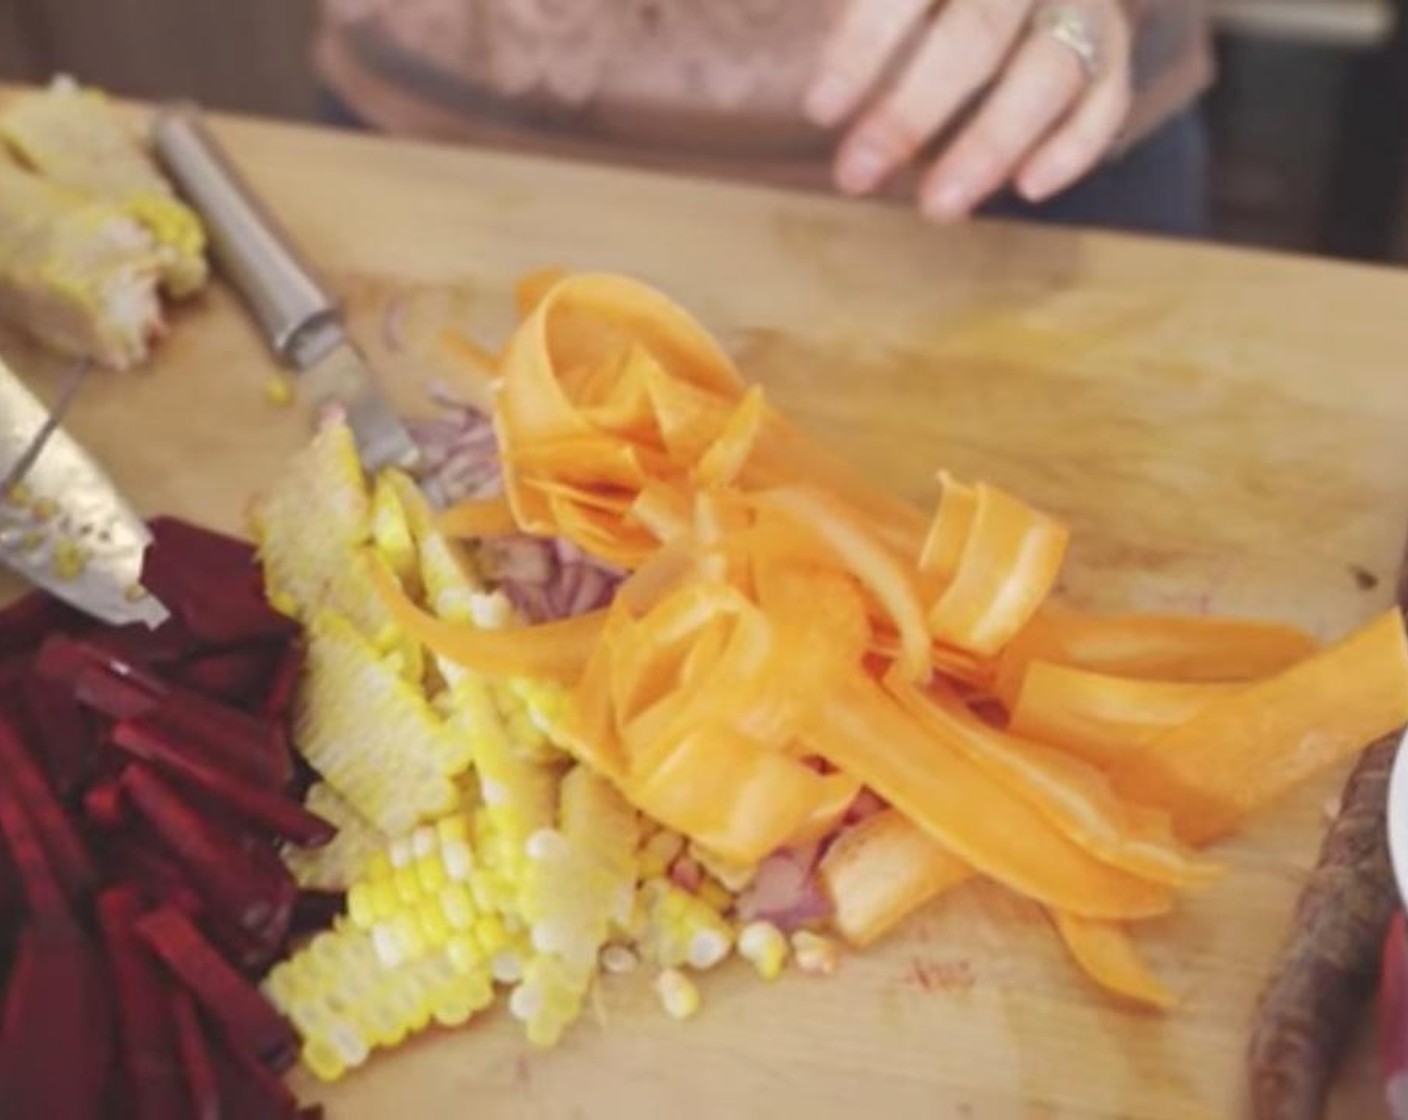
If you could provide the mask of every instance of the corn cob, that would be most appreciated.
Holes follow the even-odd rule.
[[[100,91],[80,89],[71,79],[59,78],[45,91],[11,99],[0,114],[0,135],[25,164],[49,181],[76,190],[113,205],[149,231],[159,255],[163,288],[174,297],[186,297],[203,288],[208,276],[204,231],[197,215],[180,201],[141,144],[120,123]]]
[[[287,844],[282,851],[283,859],[299,886],[306,889],[345,891],[362,873],[373,856],[387,845],[387,836],[368,821],[326,782],[317,782],[311,786],[305,799],[307,808],[336,827],[337,832],[332,841],[320,848],[310,849]]]
[[[700,970],[711,968],[725,959],[733,946],[734,933],[728,922],[706,902],[664,879],[651,879],[641,885],[639,893],[641,912],[637,943],[646,958],[662,968],[688,967]]]
[[[295,713],[295,744],[329,784],[372,823],[388,834],[397,835],[453,809],[460,796],[453,779],[465,772],[471,761],[470,746],[445,723],[417,688],[396,673],[346,619],[331,611],[321,611],[310,621],[307,671]]]
[[[420,681],[425,668],[422,648],[398,631],[372,585],[369,566],[383,561],[367,547],[373,539],[372,505],[350,429],[342,422],[330,422],[322,428],[308,446],[294,456],[276,484],[257,498],[251,508],[251,521],[260,550],[269,597],[276,608],[307,623],[320,608],[331,607],[349,620],[377,649],[389,655],[397,671],[409,681]]]
[[[579,1016],[597,969],[598,958],[611,933],[626,927],[631,915],[636,877],[637,815],[608,782],[580,765],[567,774],[561,785],[558,829],[543,829],[530,836],[527,846],[530,867],[522,882],[520,910],[529,928],[534,955],[526,967],[524,979],[511,998],[510,1011],[524,1022],[529,1041],[538,1046],[552,1046],[566,1027]]]
[[[123,369],[145,360],[151,340],[162,331],[161,309],[157,294],[158,256],[149,233],[116,207],[53,184],[0,158],[0,312],[54,351]]]

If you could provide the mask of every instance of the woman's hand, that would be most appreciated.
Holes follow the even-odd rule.
[[[972,103],[973,116],[923,177],[918,200],[924,215],[943,222],[962,218],[1009,182],[1029,201],[1041,201],[1064,189],[1091,169],[1114,143],[1129,112],[1132,23],[1123,0],[948,0],[937,7],[929,0],[848,0],[806,101],[807,114],[827,128],[855,118],[840,143],[834,170],[837,187],[849,194],[866,194],[918,155],[922,148]],[[882,77],[917,32],[917,46],[891,83],[880,89]]]

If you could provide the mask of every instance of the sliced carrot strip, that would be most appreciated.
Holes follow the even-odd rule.
[[[833,791],[823,777],[793,759],[767,750],[720,726],[700,727],[681,737],[648,773],[631,772],[623,789],[629,799],[655,819],[679,831],[731,863],[753,864],[784,845],[812,816]]]
[[[821,776],[821,785],[825,788],[825,792],[809,816],[786,842],[788,846],[798,846],[819,842],[832,835],[843,820],[847,811],[863,787],[860,783],[844,773],[836,772]]]
[[[819,875],[833,905],[833,924],[846,940],[859,948],[873,943],[919,908],[975,875],[972,869],[895,810],[882,811],[843,831],[820,862]]]
[[[468,669],[499,676],[535,676],[570,682],[579,678],[605,626],[606,614],[604,610],[562,621],[527,627],[496,630],[480,629],[441,620],[417,607],[405,594],[383,563],[375,562],[369,566],[374,587],[399,629],[431,650]]]
[[[1014,704],[1026,666],[1037,660],[1121,676],[1195,682],[1249,681],[1276,673],[1304,659],[1318,648],[1318,643],[1302,630],[1282,625],[1229,619],[1152,615],[1096,616],[1048,603],[1003,652],[996,691],[1009,707]]]
[[[547,293],[569,274],[565,269],[558,267],[547,267],[522,275],[516,283],[514,289],[519,318],[525,318],[531,314]]]
[[[918,566],[921,571],[931,576],[942,588],[954,579],[958,571],[963,552],[968,542],[977,512],[978,500],[976,489],[944,473],[939,476],[942,489],[938,508],[919,558]]]
[[[453,539],[472,539],[501,536],[519,532],[519,527],[507,500],[502,497],[483,500],[462,502],[442,512],[437,519],[436,526],[441,533]]]
[[[861,780],[961,860],[1028,897],[1085,916],[1122,919],[1151,916],[1169,911],[1173,900],[1169,888],[1143,880],[1099,861],[1076,845],[1028,804],[951,747],[935,739],[872,682],[859,676],[843,691],[820,704],[817,717],[804,736],[808,746],[831,763]]]
[[[935,640],[985,656],[997,654],[1029,621],[1057,581],[1069,534],[1063,526],[1000,490],[980,482],[974,489],[976,496],[969,534],[951,581],[928,611],[928,627]],[[945,561],[947,546],[934,560]]]
[[[930,643],[912,573],[841,503],[823,491],[800,487],[771,490],[757,497],[759,506],[791,516],[839,560],[880,603],[899,637],[901,666],[911,679],[926,679],[930,670]]]
[[[1027,668],[1010,715],[1009,729],[1017,735],[1057,746],[1097,766],[1115,765],[1166,730],[1189,721],[1210,704],[1246,687],[1235,683],[1158,681],[1121,677],[1037,661]]]
[[[1090,920],[1057,911],[1051,915],[1063,941],[1077,963],[1088,976],[1105,989],[1138,1002],[1163,1010],[1171,1009],[1177,1002],[1176,997],[1149,969],[1137,952],[1126,929],[1118,923]]]
[[[1066,837],[1102,861],[1137,876],[1179,887],[1210,881],[1220,870],[1187,850],[1174,839],[1167,815],[1125,804],[1115,794],[1104,774],[1085,763],[1055,750],[1007,734],[979,720],[947,687],[936,686],[926,694],[892,671],[885,678],[885,687],[928,733],[969,759],[1012,793],[1027,802]]]
[[[1256,683],[1211,704],[1191,720],[1162,734],[1112,773],[1118,791],[1133,801],[1169,810],[1180,835],[1190,842],[1205,843],[1232,831],[1249,814],[1271,802],[1320,769],[1355,754],[1372,741],[1408,723],[1408,648],[1399,612],[1389,610],[1336,645],[1269,679]]]
[[[693,482],[697,487],[708,488],[733,484],[742,472],[761,435],[768,408],[761,386],[754,386],[746,394],[726,422],[715,440],[698,460],[693,472]]]

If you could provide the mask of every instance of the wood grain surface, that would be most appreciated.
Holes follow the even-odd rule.
[[[1076,537],[1065,592],[1083,604],[1275,616],[1334,637],[1387,603],[1408,517],[1408,276],[1206,247],[988,225],[938,232],[899,210],[225,119],[216,126],[250,176],[349,301],[387,386],[406,407],[424,409],[424,381],[455,368],[428,354],[435,323],[458,318],[495,343],[507,327],[512,279],[540,265],[627,271],[665,288],[709,324],[790,414],[898,492],[929,502],[939,467],[1001,483],[1071,520]],[[791,976],[767,986],[733,965],[707,978],[702,1015],[680,1026],[658,1012],[643,976],[610,979],[587,1017],[555,1052],[533,1053],[504,1012],[412,1044],[332,1088],[299,1087],[328,1103],[333,1120],[470,1115],[485,1117],[1128,1117],[1149,1120],[1238,1116],[1243,1106],[1242,1059],[1250,1013],[1315,850],[1339,773],[1296,795],[1221,850],[1229,876],[1141,934],[1153,962],[1184,998],[1178,1011],[1163,1017],[1132,1011],[1094,993],[1067,963],[1037,911],[993,889],[956,892],[828,980]],[[232,298],[220,290],[174,316],[172,333],[151,369],[91,384],[70,425],[143,507],[238,530],[244,505],[303,438],[306,416],[267,404],[262,389],[272,367]],[[1379,1114],[1373,1066],[1362,1046],[1341,1089],[1337,1115],[1359,1119]],[[57,383],[54,364],[12,340],[3,350],[46,393]],[[418,359],[387,345],[388,306],[395,329]]]

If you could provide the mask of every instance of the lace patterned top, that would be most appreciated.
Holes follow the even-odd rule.
[[[803,182],[822,181],[834,137],[806,122],[800,105],[841,0],[323,0],[323,23],[314,54],[322,79],[352,110],[375,126],[393,132]],[[1127,135],[1136,139],[1195,97],[1210,77],[1201,0],[1132,0],[1139,26],[1136,66],[1137,102]]]

